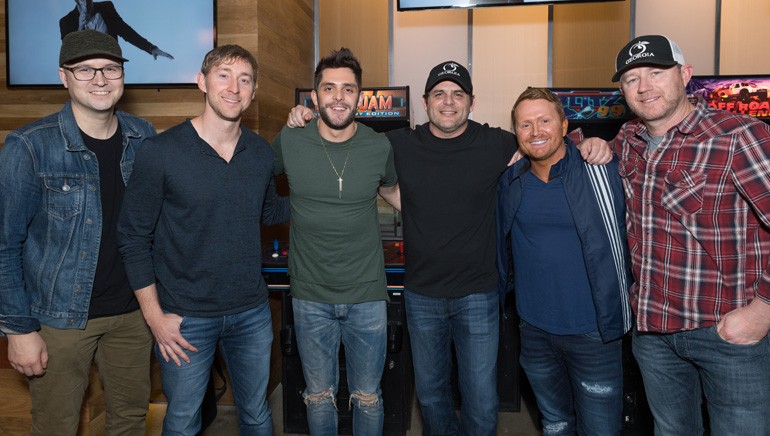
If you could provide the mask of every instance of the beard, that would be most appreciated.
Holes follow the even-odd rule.
[[[333,120],[331,116],[328,113],[328,108],[325,108],[321,110],[320,109],[319,114],[325,125],[333,129],[338,130],[342,130],[351,125],[355,119],[355,111],[351,111],[349,115],[345,118],[341,120],[337,121]]]

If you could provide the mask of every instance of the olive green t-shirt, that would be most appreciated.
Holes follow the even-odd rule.
[[[286,173],[290,191],[291,219],[288,267],[292,297],[329,304],[350,304],[387,299],[383,252],[379,229],[376,201],[379,186],[393,186],[397,181],[391,146],[386,137],[359,123],[355,134],[349,140],[338,143],[322,140],[318,132],[317,121],[313,120],[304,128],[284,128],[273,143],[276,174]],[[340,190],[339,177],[343,178]]]

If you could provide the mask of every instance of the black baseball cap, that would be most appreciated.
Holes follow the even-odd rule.
[[[466,93],[472,95],[473,91],[473,87],[470,75],[467,69],[459,63],[452,61],[447,61],[436,65],[430,72],[425,87],[425,94],[429,93],[431,89],[439,83],[447,80],[452,81],[459,85]]]
[[[655,65],[667,67],[685,64],[684,56],[681,50],[677,44],[666,36],[660,35],[646,35],[637,37],[632,40],[621,49],[616,58],[616,71],[612,78],[612,82],[618,82],[623,73],[629,69],[644,65]]]
[[[60,51],[59,66],[86,59],[101,58],[112,59],[121,62],[129,61],[122,56],[122,51],[116,39],[105,33],[95,30],[87,29],[69,33],[63,38]]]

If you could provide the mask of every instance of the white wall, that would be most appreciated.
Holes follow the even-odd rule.
[[[636,0],[635,36],[654,34],[664,34],[676,42],[684,53],[686,62],[694,66],[695,75],[710,75],[715,73],[716,17],[716,0]]]
[[[770,21],[770,0],[722,0],[721,17],[720,74],[770,74],[770,45],[767,40],[766,32]]]
[[[471,10],[442,10],[397,12],[394,4],[393,59],[393,72],[390,84],[394,86],[410,85],[414,125],[428,122],[421,98],[428,73],[432,67],[444,61],[452,60],[462,64],[470,70],[473,78],[476,106],[471,118],[480,122],[511,130],[510,110],[516,97],[528,86],[547,86],[548,66],[547,6],[504,7],[482,8]],[[468,22],[472,15],[472,27]]]
[[[516,98],[529,86],[548,87],[548,6],[524,6],[517,7],[483,8],[475,9],[473,14],[472,58],[474,89],[476,104],[474,114],[474,120],[508,130],[512,129],[510,113]]]
[[[394,12],[393,51],[393,73],[390,80],[390,86],[410,86],[410,92],[413,124],[418,125],[428,121],[422,101],[425,85],[429,71],[436,65],[444,61],[452,60],[469,68],[468,49],[468,10],[432,10],[426,11]]]

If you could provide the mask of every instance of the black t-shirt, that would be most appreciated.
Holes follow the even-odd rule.
[[[470,121],[468,127],[459,137],[450,139],[440,139],[431,134],[427,123],[413,129],[399,129],[387,133],[393,147],[395,163],[400,185],[405,247],[405,287],[411,291],[433,297],[457,298],[475,293],[495,290],[497,283],[495,228],[495,217],[497,181],[517,147],[515,136],[511,132]]]
[[[93,138],[81,131],[81,135],[87,148],[95,154],[99,165],[99,180],[102,217],[102,227],[98,258],[89,310],[89,319],[128,313],[139,308],[133,292],[131,291],[123,264],[117,248],[117,222],[125,190],[125,186],[120,167],[123,150],[121,130],[119,126],[116,132],[110,139],[102,140]]]

